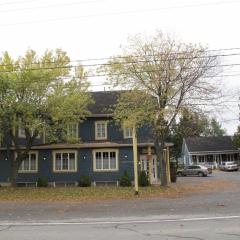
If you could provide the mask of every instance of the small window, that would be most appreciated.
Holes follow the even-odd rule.
[[[123,132],[124,130],[124,138],[132,138],[132,128],[124,128]]]
[[[38,156],[36,152],[30,152],[27,156],[22,162],[19,168],[19,173],[25,173],[29,172],[29,173],[33,172],[37,172],[38,170]]]
[[[76,151],[55,151],[53,154],[53,168],[54,172],[73,172],[77,171],[77,155]]]
[[[95,122],[95,138],[96,140],[107,139],[107,121],[99,121]]]
[[[73,138],[78,138],[78,123],[71,123],[73,124],[68,124],[67,129],[67,136]]]
[[[93,163],[94,167],[94,171],[117,171],[118,169],[118,150],[94,150],[93,153],[93,157],[94,161]]]
[[[18,131],[18,137],[21,138],[26,138],[25,130],[22,126],[21,120],[19,120]],[[30,130],[31,134],[31,136],[33,136],[34,130],[32,130],[34,129]],[[40,138],[40,137],[39,133],[36,137],[36,138]]]

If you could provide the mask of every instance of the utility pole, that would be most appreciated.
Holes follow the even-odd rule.
[[[137,144],[137,139],[136,130],[136,126],[134,125],[132,129],[132,134],[133,148],[133,152],[134,168],[134,183],[135,191],[135,195],[138,195],[139,194],[138,177],[138,161]]]
[[[167,147],[166,150],[166,157],[167,167],[167,171],[168,185],[171,183],[171,179],[170,166],[170,160],[169,151],[169,147]]]

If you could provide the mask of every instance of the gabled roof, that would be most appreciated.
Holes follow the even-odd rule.
[[[109,114],[111,113],[111,109],[117,102],[117,100],[120,95],[123,91],[100,91],[98,92],[91,92],[92,96],[93,99],[95,103],[90,105],[89,108],[89,109],[93,115],[100,114]]]
[[[234,145],[231,137],[229,136],[223,136],[219,137],[191,137],[185,138],[185,141],[189,152],[208,152],[217,151],[215,152],[222,151],[238,151],[238,150]]]

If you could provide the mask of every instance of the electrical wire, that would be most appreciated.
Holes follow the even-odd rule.
[[[43,23],[59,21],[73,20],[77,19],[86,18],[98,17],[113,16],[129,14],[148,13],[152,12],[156,12],[164,10],[181,9],[190,8],[201,7],[205,7],[210,6],[236,4],[240,3],[239,1],[222,1],[218,2],[213,2],[197,4],[182,5],[158,8],[148,9],[130,10],[126,11],[112,12],[108,12],[96,14],[91,14],[78,16],[68,17],[57,18],[53,18],[38,20],[27,21],[15,23],[8,24],[4,24],[0,25],[0,27],[3,27],[30,24],[39,23]]]

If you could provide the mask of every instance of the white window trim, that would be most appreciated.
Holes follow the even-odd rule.
[[[70,137],[79,138],[79,124],[77,123],[72,123],[68,125],[67,126],[67,136]],[[70,126],[71,125],[75,125],[76,127],[76,136],[74,136],[70,135],[70,128],[69,130]]]
[[[18,170],[18,173],[38,173],[38,154],[39,156],[38,151],[29,151],[28,155],[29,154],[30,155],[31,154],[35,154],[36,156],[36,170]],[[15,152],[15,159],[17,155],[16,154]]]
[[[78,167],[77,164],[78,155],[77,154],[77,150],[71,150],[65,149],[67,150],[56,150],[52,151],[53,159],[53,172],[56,173],[68,173],[77,172]],[[74,153],[75,155],[75,169],[71,170],[56,170],[56,153]]]
[[[108,123],[107,125],[108,121],[95,121],[95,140],[106,140],[108,135],[108,128],[107,130],[108,125]],[[104,123],[105,125],[106,132],[105,133],[105,137],[98,137],[97,134],[97,124],[101,124]]]
[[[123,135],[125,139],[130,139],[133,137],[128,135],[127,134],[127,129],[132,129],[130,128],[124,127],[123,130]]]
[[[93,155],[93,171],[96,172],[115,172],[119,171],[119,151],[118,149],[114,149],[108,148],[110,149],[95,149],[92,151]],[[116,156],[116,169],[96,169],[96,152],[115,152]]]
[[[18,132],[18,137],[21,138],[26,138],[25,130],[21,127],[21,122],[19,119],[20,123],[19,121]],[[40,135],[39,133],[36,137],[36,139],[40,139]],[[31,132],[31,137],[33,134],[33,129]]]

